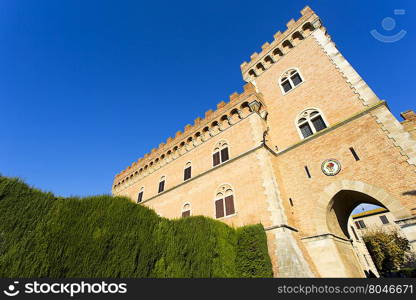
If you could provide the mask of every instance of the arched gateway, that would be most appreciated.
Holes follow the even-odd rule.
[[[412,218],[411,211],[403,205],[400,201],[389,194],[384,190],[378,187],[358,181],[342,180],[344,181],[335,182],[327,186],[322,193],[312,214],[314,219],[316,235],[302,238],[309,252],[320,275],[324,277],[363,277],[364,274],[351,244],[347,226],[349,217],[353,209],[358,205],[363,203],[367,203],[385,207],[392,213],[396,220],[406,220],[406,218]]]

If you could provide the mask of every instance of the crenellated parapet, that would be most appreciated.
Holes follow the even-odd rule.
[[[274,40],[270,43],[266,42],[261,47],[262,49],[260,53],[255,52],[250,57],[250,62],[243,62],[240,67],[242,72],[243,79],[247,82],[250,82],[254,80],[270,67],[277,62],[303,40],[311,34],[315,29],[322,27],[320,19],[309,6],[307,6],[301,10],[301,17],[297,20],[291,19],[287,24],[287,30],[283,32],[278,31],[274,36]]]
[[[265,106],[261,94],[257,93],[255,86],[251,83],[244,84],[244,91],[240,94],[235,92],[229,97],[231,101],[227,102],[222,101],[217,104],[217,110],[207,110],[203,119],[199,117],[195,119],[193,124],[187,124],[182,131],[177,131],[174,137],[168,137],[165,143],[160,143],[158,148],[153,148],[150,153],[146,153],[143,157],[134,162],[120,173],[115,176],[113,187],[113,192],[126,183],[147,175],[160,168],[208,140],[252,113],[254,111],[261,113],[265,110]]]

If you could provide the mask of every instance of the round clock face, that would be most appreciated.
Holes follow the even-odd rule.
[[[321,168],[323,173],[328,176],[333,176],[339,173],[341,169],[341,165],[337,160],[333,159],[327,159],[322,163]]]

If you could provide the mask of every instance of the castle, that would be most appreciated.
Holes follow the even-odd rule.
[[[247,82],[242,93],[231,94],[229,103],[219,102],[215,111],[208,110],[203,119],[199,118],[140,159],[115,176],[112,192],[153,209],[162,217],[173,218],[202,215],[214,218],[233,226],[262,223],[265,229],[275,277],[365,277],[351,243],[347,223],[352,209],[361,203],[373,203],[388,209],[414,247],[416,243],[416,117],[412,110],[402,114],[405,120],[402,124],[391,114],[385,102],[376,95],[338,50],[320,19],[310,7],[304,7],[298,20],[290,20],[285,31],[276,33],[272,42],[263,44],[259,53],[252,53],[250,61],[241,65],[243,79]]]

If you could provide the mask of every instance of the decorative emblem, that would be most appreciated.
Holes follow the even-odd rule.
[[[337,160],[333,159],[327,159],[322,163],[321,168],[323,173],[328,176],[334,176],[340,172],[341,168],[341,164]]]

